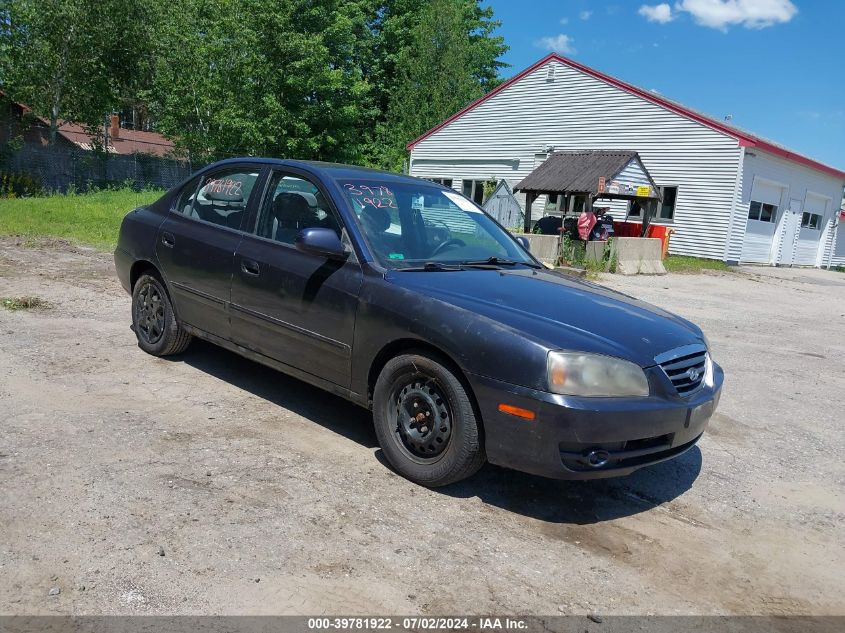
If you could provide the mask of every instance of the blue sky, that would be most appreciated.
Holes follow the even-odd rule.
[[[486,0],[503,23],[499,31],[511,48],[503,60],[512,66],[501,74],[510,77],[555,49],[580,62],[645,89],[649,89],[720,119],[731,114],[731,123],[834,167],[845,169],[845,0],[656,0]]]

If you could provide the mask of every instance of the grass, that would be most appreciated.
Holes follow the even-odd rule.
[[[154,201],[162,195],[161,191],[147,191],[137,192],[127,188],[104,190],[83,194],[55,194],[48,196],[11,199],[0,199],[0,235],[17,235],[33,238],[53,237],[66,239],[72,242],[88,244],[102,250],[112,250],[115,246],[121,221],[127,212],[134,208]]]
[[[47,301],[35,296],[22,296],[20,297],[8,297],[0,298],[0,306],[10,311],[47,309],[51,306]]]
[[[700,273],[704,270],[712,270],[729,272],[733,269],[722,261],[718,260],[698,258],[689,256],[672,255],[668,255],[663,261],[664,266],[668,272],[681,273]]]

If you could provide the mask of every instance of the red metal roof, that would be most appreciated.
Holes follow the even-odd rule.
[[[120,128],[118,138],[114,140],[110,135],[108,151],[115,154],[128,155],[135,153],[149,154],[161,157],[173,155],[175,143],[159,133]],[[83,126],[60,120],[57,133],[68,141],[84,149],[91,150],[94,140],[85,130]],[[18,102],[11,102],[21,110],[21,114],[31,114],[32,110],[28,105]],[[41,127],[49,127],[49,122],[46,118],[35,116]],[[6,93],[0,89],[0,98],[7,98]]]
[[[174,150],[174,143],[158,133],[120,128],[118,138],[109,137],[108,151],[115,154],[126,155],[137,153],[149,154],[161,157],[171,155]],[[85,149],[91,149],[93,139],[82,126],[64,122],[58,127],[58,133],[71,142]]]
[[[845,180],[845,172],[789,150],[775,143],[768,141],[741,129],[731,126],[670,100],[607,75],[589,67],[555,53],[551,53],[534,64],[498,86],[406,145],[406,149],[410,150],[421,141],[427,138],[450,123],[548,62],[554,60],[669,110],[727,135],[737,139],[741,147],[754,147],[772,154],[835,176]]]

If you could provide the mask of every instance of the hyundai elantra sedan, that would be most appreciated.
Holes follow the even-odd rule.
[[[532,256],[527,246],[459,192],[422,179],[350,166],[288,160],[231,159],[208,166],[149,205],[130,211],[122,223],[115,259],[119,279],[132,298],[132,324],[140,348],[156,357],[184,353],[195,336],[274,368],[371,410],[378,441],[389,464],[406,478],[426,486],[442,486],[472,475],[486,462],[549,477],[575,480],[622,475],[681,454],[698,442],[718,403],[724,377],[700,328],[679,316],[600,286],[549,270]]]

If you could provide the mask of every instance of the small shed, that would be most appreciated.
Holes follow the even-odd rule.
[[[496,219],[500,224],[506,228],[513,228],[523,225],[524,219],[524,214],[520,205],[507,182],[505,180],[501,180],[491,195],[483,205],[484,210]]]
[[[573,195],[587,195],[589,208],[596,199],[619,200],[638,200],[643,208],[649,200],[661,200],[660,191],[636,151],[624,150],[556,151],[514,187],[514,191],[523,191],[526,195],[526,202],[524,226],[526,232],[530,231],[531,205],[540,194],[557,194],[567,197]]]

